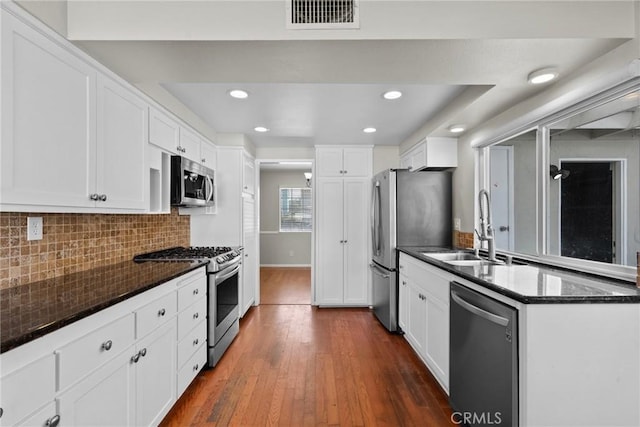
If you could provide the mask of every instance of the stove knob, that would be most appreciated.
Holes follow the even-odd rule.
[[[220,256],[216,258],[216,260],[219,264],[220,263],[224,262],[224,260],[222,256]]]

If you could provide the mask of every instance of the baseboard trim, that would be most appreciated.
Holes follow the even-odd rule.
[[[260,267],[281,267],[285,268],[298,267],[303,268],[301,267],[307,268],[311,267],[311,264],[260,264]]]

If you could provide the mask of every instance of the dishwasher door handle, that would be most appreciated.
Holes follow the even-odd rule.
[[[502,326],[507,326],[509,323],[509,319],[506,318],[487,311],[474,305],[463,299],[461,295],[457,294],[453,289],[451,292],[451,297],[453,301],[468,311],[481,317],[491,322],[498,324]]]

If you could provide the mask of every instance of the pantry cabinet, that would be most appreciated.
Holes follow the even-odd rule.
[[[427,137],[401,156],[400,163],[401,168],[413,171],[418,171],[427,168],[435,168],[440,169],[444,168],[457,167],[457,139],[445,137]]]
[[[257,274],[258,270],[257,243],[257,226],[255,218],[255,202],[254,198],[245,196],[243,199],[243,245],[242,288],[240,303],[240,313],[242,317],[255,302],[256,298]]]
[[[361,306],[370,304],[370,280],[369,265],[370,257],[369,232],[370,186],[372,155],[372,147],[323,147],[316,147],[315,214],[316,240],[315,261],[315,300],[318,305],[333,306]]]
[[[371,147],[337,147],[329,146],[327,147],[319,147],[316,151],[316,173],[318,177],[371,177],[372,162]]]

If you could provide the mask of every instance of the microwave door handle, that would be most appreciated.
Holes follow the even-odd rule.
[[[213,181],[210,176],[206,175],[206,178],[209,183],[210,193],[206,198],[206,202],[210,202],[213,197],[214,193],[214,185]]]

